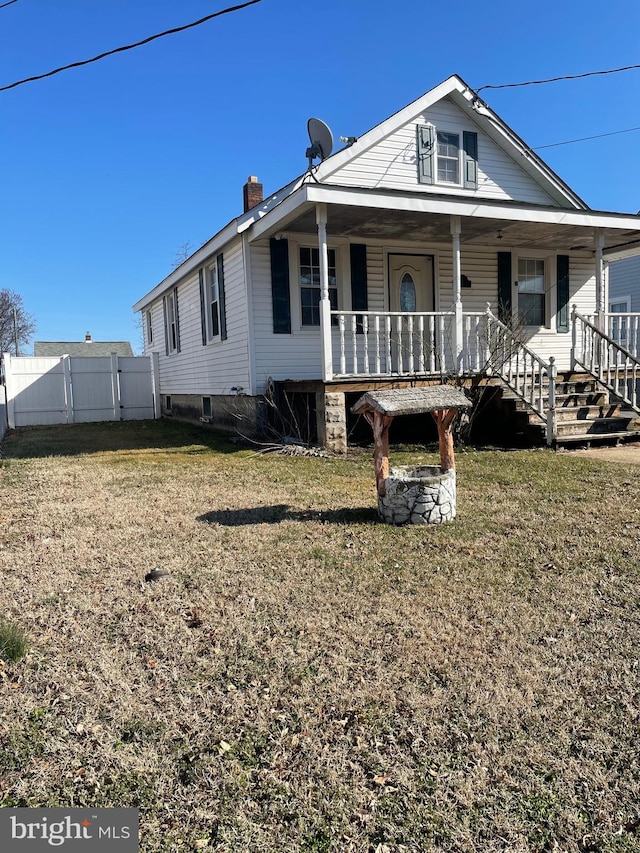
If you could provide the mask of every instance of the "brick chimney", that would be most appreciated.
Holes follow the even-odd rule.
[[[263,184],[258,182],[258,178],[255,176],[249,176],[246,183],[243,188],[244,213],[264,201],[263,200]]]
[[[88,332],[86,332],[85,337],[85,341],[86,343],[90,343],[92,342],[92,338],[90,333]]]

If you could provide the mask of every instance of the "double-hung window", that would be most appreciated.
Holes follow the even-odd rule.
[[[437,131],[437,182],[458,185],[460,184],[460,141],[459,134],[441,131]]]
[[[220,335],[220,306],[217,264],[213,264],[206,269],[206,290],[207,312],[207,321],[208,337],[210,341],[216,338]]]
[[[321,290],[319,248],[309,247],[299,247],[299,274],[301,317],[301,326],[320,326],[320,306]],[[336,249],[328,249],[328,270],[329,298],[332,310],[338,310],[338,291],[336,273]]]
[[[180,351],[179,317],[178,314],[178,291],[175,287],[171,292],[164,297],[165,342],[167,354]]]
[[[630,297],[624,297],[622,298],[616,298],[609,301],[609,314],[614,315],[609,318],[609,333],[613,340],[621,346],[627,347],[627,316],[614,316],[616,315],[624,315],[630,313],[630,305],[631,301]]]
[[[225,307],[224,272],[224,260],[222,254],[218,254],[210,264],[199,269],[199,281],[201,320],[202,341],[203,347],[212,342],[224,341],[227,337],[227,331]]]
[[[153,345],[153,328],[151,308],[145,312],[146,327],[147,345]]]
[[[518,310],[520,321],[524,326],[540,327],[546,325],[546,296],[545,273],[545,263],[544,259],[526,258],[518,258]]]

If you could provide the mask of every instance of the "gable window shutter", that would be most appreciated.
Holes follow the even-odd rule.
[[[420,183],[431,184],[434,182],[433,172],[435,135],[433,126],[427,125],[417,125],[417,148],[418,180]]]
[[[164,325],[165,347],[165,353],[168,357],[169,353],[169,342],[168,327],[167,304],[167,299],[166,294],[163,298],[163,311]]]
[[[270,243],[271,269],[273,320],[273,330],[275,334],[291,334],[291,320],[289,272],[288,240],[271,238]]]
[[[473,189],[477,189],[478,183],[478,140],[477,133],[473,132],[463,131],[463,166],[464,188]]]
[[[207,342],[207,326],[206,303],[204,275],[204,271],[201,267],[199,270],[199,284],[200,300],[201,322],[201,327],[202,341],[203,347]]]
[[[218,294],[219,302],[220,324],[220,337],[222,341],[227,340],[226,312],[225,301],[224,270],[223,254],[220,253],[217,257]]]
[[[354,311],[359,310],[368,311],[367,261],[367,252],[365,244],[352,244],[350,246],[351,290],[351,306]],[[357,333],[363,333],[362,319],[360,316],[357,323]]]
[[[179,314],[178,303],[178,288],[176,287],[173,292],[175,315],[176,337],[176,351],[181,352],[180,339]]]
[[[558,332],[569,332],[569,301],[570,297],[569,286],[569,255],[557,255],[557,307],[556,328]]]
[[[510,252],[498,252],[497,263],[498,293],[498,315],[500,320],[507,325],[511,323],[512,315],[511,278],[512,260]]]

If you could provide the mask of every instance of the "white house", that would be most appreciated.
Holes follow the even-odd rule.
[[[609,348],[605,267],[608,260],[640,253],[640,219],[634,215],[593,211],[455,74],[265,200],[256,177],[244,185],[245,210],[133,306],[143,314],[145,353],[159,353],[159,381],[164,407],[177,415],[223,422],[238,416],[256,422],[270,380],[313,397],[320,439],[337,449],[346,445],[345,394],[377,388],[434,383],[448,376],[499,379],[545,428],[549,444],[558,438],[556,371],[587,370],[628,406],[636,404],[635,388],[620,385],[621,352]]]

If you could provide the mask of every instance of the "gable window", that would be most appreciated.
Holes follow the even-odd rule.
[[[302,326],[320,326],[320,301],[321,295],[319,249],[311,247],[299,247],[299,282],[300,288],[301,322]],[[332,310],[338,310],[338,293],[336,273],[336,249],[328,249],[328,270],[329,298]]]
[[[521,323],[525,326],[533,326],[537,327],[544,326],[546,322],[546,296],[545,273],[545,263],[543,259],[527,258],[518,258],[518,311]]]
[[[153,327],[151,310],[150,309],[145,312],[146,324],[147,340],[147,344],[150,345],[153,343]]]
[[[439,131],[437,133],[437,181],[440,183],[449,183],[458,185],[460,182],[460,147],[458,134]]]
[[[164,319],[165,327],[165,342],[166,354],[180,351],[179,315],[178,310],[178,291],[176,287],[172,291],[163,298]]]
[[[417,135],[417,154],[418,182],[425,184],[436,184],[473,190],[478,190],[478,132],[465,130],[458,132],[437,129],[433,124],[416,125]]]

